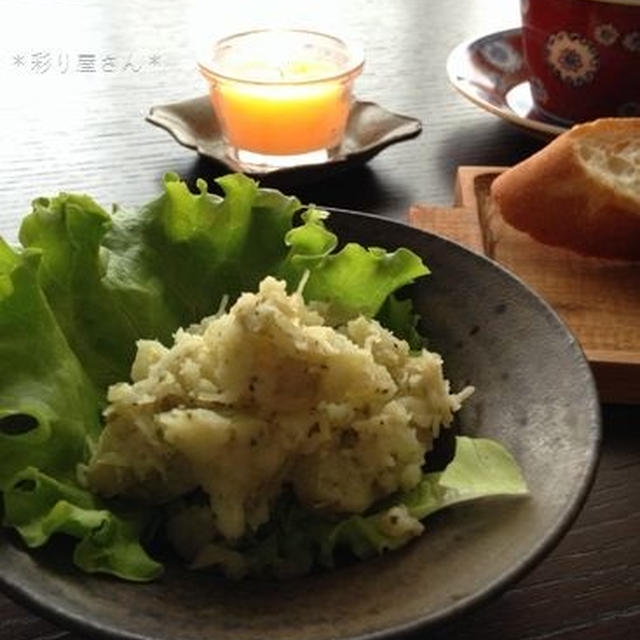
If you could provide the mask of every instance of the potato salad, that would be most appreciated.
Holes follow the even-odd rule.
[[[415,487],[421,479],[424,456],[442,426],[447,426],[471,388],[452,394],[443,375],[441,357],[424,349],[418,354],[374,320],[360,316],[339,327],[327,326],[320,305],[306,305],[300,292],[287,295],[284,282],[266,276],[256,293],[244,293],[231,308],[177,333],[170,348],[152,340],[140,340],[131,373],[132,381],[115,384],[109,388],[105,427],[87,471],[90,487],[105,496],[124,495],[160,503],[200,488],[208,497],[211,517],[198,520],[207,524],[207,533],[199,536],[205,543],[216,538],[237,539],[270,520],[270,510],[285,486],[290,487],[301,504],[324,512],[344,514],[361,513],[385,495]],[[423,530],[418,520],[405,517],[402,532]],[[188,549],[192,557],[203,549]]]

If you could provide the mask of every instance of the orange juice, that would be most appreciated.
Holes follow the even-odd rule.
[[[263,154],[298,154],[320,149],[328,149],[339,145],[344,132],[350,107],[349,93],[340,81],[295,85],[263,85],[224,83],[211,89],[211,98],[229,142],[236,147]]]
[[[352,85],[363,64],[362,56],[356,55],[341,41],[331,36],[298,30],[263,30],[233,36],[217,43],[211,63],[200,63],[202,74],[209,80],[211,101],[227,143],[233,148],[271,156],[301,154],[338,147],[344,134],[352,100]]]

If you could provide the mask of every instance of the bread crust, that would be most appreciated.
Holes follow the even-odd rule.
[[[545,244],[564,247],[588,256],[629,260],[640,260],[640,194],[626,194],[585,165],[578,152],[578,144],[588,136],[592,141],[607,137],[621,140],[634,140],[640,150],[640,118],[608,118],[577,126],[555,139],[540,151],[506,171],[493,181],[491,192],[493,206],[508,223]]]

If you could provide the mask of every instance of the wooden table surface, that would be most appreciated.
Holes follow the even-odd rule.
[[[418,202],[444,205],[452,203],[455,171],[459,165],[511,165],[540,148],[543,142],[469,103],[448,84],[444,67],[449,51],[464,39],[519,25],[517,0],[365,0],[309,2],[238,2],[146,0],[135,2],[96,0],[2,0],[0,30],[0,124],[0,234],[15,241],[19,221],[34,197],[64,190],[90,193],[101,203],[141,204],[158,193],[162,175],[170,169],[190,179],[201,176],[210,179],[221,172],[178,144],[165,132],[143,121],[149,107],[201,95],[205,88],[193,65],[200,41],[216,33],[284,18],[291,23],[348,32],[364,43],[368,62],[356,88],[359,98],[376,101],[392,111],[420,118],[425,128],[418,138],[389,148],[366,165],[326,180],[286,186],[287,191],[315,204],[360,210],[404,220],[410,205]],[[429,634],[429,638],[525,640],[629,640],[640,636],[640,406],[603,406],[604,436],[598,475],[585,507],[566,537],[536,569],[497,599]],[[0,640],[88,640],[41,619],[0,594]]]

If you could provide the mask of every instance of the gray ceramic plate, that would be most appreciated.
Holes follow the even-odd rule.
[[[460,613],[498,593],[529,570],[558,542],[577,514],[589,490],[597,460],[600,437],[600,413],[590,369],[575,339],[547,305],[500,267],[448,241],[383,218],[337,211],[329,222],[342,238],[385,247],[407,246],[422,255],[433,273],[412,287],[417,307],[425,319],[430,346],[444,354],[446,371],[456,389],[470,381],[478,388],[458,417],[462,433],[492,437],[504,443],[518,459],[531,489],[531,498],[506,501],[496,500],[460,505],[430,518],[424,535],[404,549],[379,558],[326,573],[282,583],[231,582],[208,574],[187,572],[175,564],[158,583],[136,585],[80,574],[51,549],[31,555],[8,533],[0,534],[0,580],[9,595],[62,624],[99,638],[138,640],[193,640],[212,637],[218,640],[277,640],[376,639],[433,625]]]
[[[165,129],[182,145],[195,150],[200,154],[231,171],[241,171],[257,177],[273,173],[293,175],[299,178],[306,176],[315,180],[350,167],[365,163],[390,145],[418,136],[422,129],[421,122],[417,119],[389,112],[373,102],[356,101],[350,115],[344,140],[336,157],[325,163],[263,170],[254,167],[251,172],[226,154],[219,125],[207,95],[190,100],[151,108],[146,120]]]

